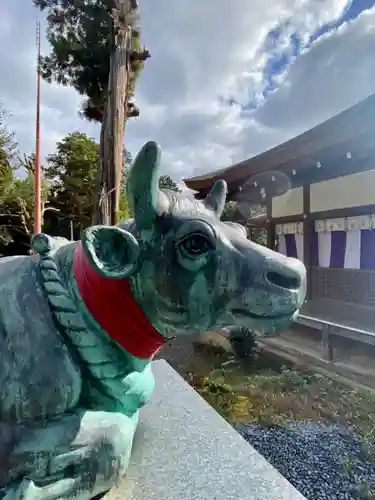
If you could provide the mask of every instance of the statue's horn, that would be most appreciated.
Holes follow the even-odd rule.
[[[161,148],[157,143],[150,141],[144,145],[136,157],[132,166],[129,171],[126,187],[128,201],[133,213],[138,228],[143,229],[147,229],[151,228],[156,216],[161,214],[167,207],[167,200],[159,188],[159,169],[161,154]]]
[[[211,190],[206,197],[204,201],[204,205],[209,209],[215,212],[216,216],[220,217],[223,211],[226,200],[227,192],[227,183],[223,180],[218,180],[214,185]]]

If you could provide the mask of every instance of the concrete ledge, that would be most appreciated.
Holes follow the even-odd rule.
[[[130,467],[126,477],[120,485],[105,496],[105,500],[288,500],[306,500],[290,484],[230,426],[164,361],[160,360],[153,363],[153,369],[156,377],[157,387],[151,404],[142,410],[140,423],[134,445]]]

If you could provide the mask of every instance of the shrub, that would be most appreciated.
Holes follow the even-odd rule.
[[[237,356],[241,359],[245,359],[248,361],[254,358],[256,348],[257,344],[255,338],[255,334],[251,329],[243,327],[236,327],[231,330],[229,338],[234,351]]]

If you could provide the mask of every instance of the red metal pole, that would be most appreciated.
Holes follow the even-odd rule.
[[[40,152],[40,53],[41,55],[40,46],[40,24],[41,23],[37,22],[37,90],[37,99],[36,122],[36,146],[35,169],[35,213],[34,234],[41,233],[42,217],[41,188],[41,175]]]

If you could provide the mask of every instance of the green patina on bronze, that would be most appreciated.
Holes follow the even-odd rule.
[[[88,500],[112,487],[126,472],[140,408],[150,400],[154,386],[150,360],[137,358],[115,343],[91,317],[81,298],[74,278],[73,261],[77,244],[38,235],[33,242],[33,248],[40,256],[4,258],[0,260],[0,498],[8,500],[40,500],[71,499]],[[135,218],[116,227],[91,227],[83,235],[82,244],[92,266],[108,279],[129,279],[132,294],[154,328],[165,338],[235,325],[245,326],[265,335],[284,329],[293,321],[305,298],[306,274],[303,264],[248,241],[242,226],[220,221],[226,195],[226,182],[218,181],[203,203],[181,194],[160,190],[158,186],[160,151],[156,143],[150,142],[144,146],[135,161],[128,178],[128,195]]]

